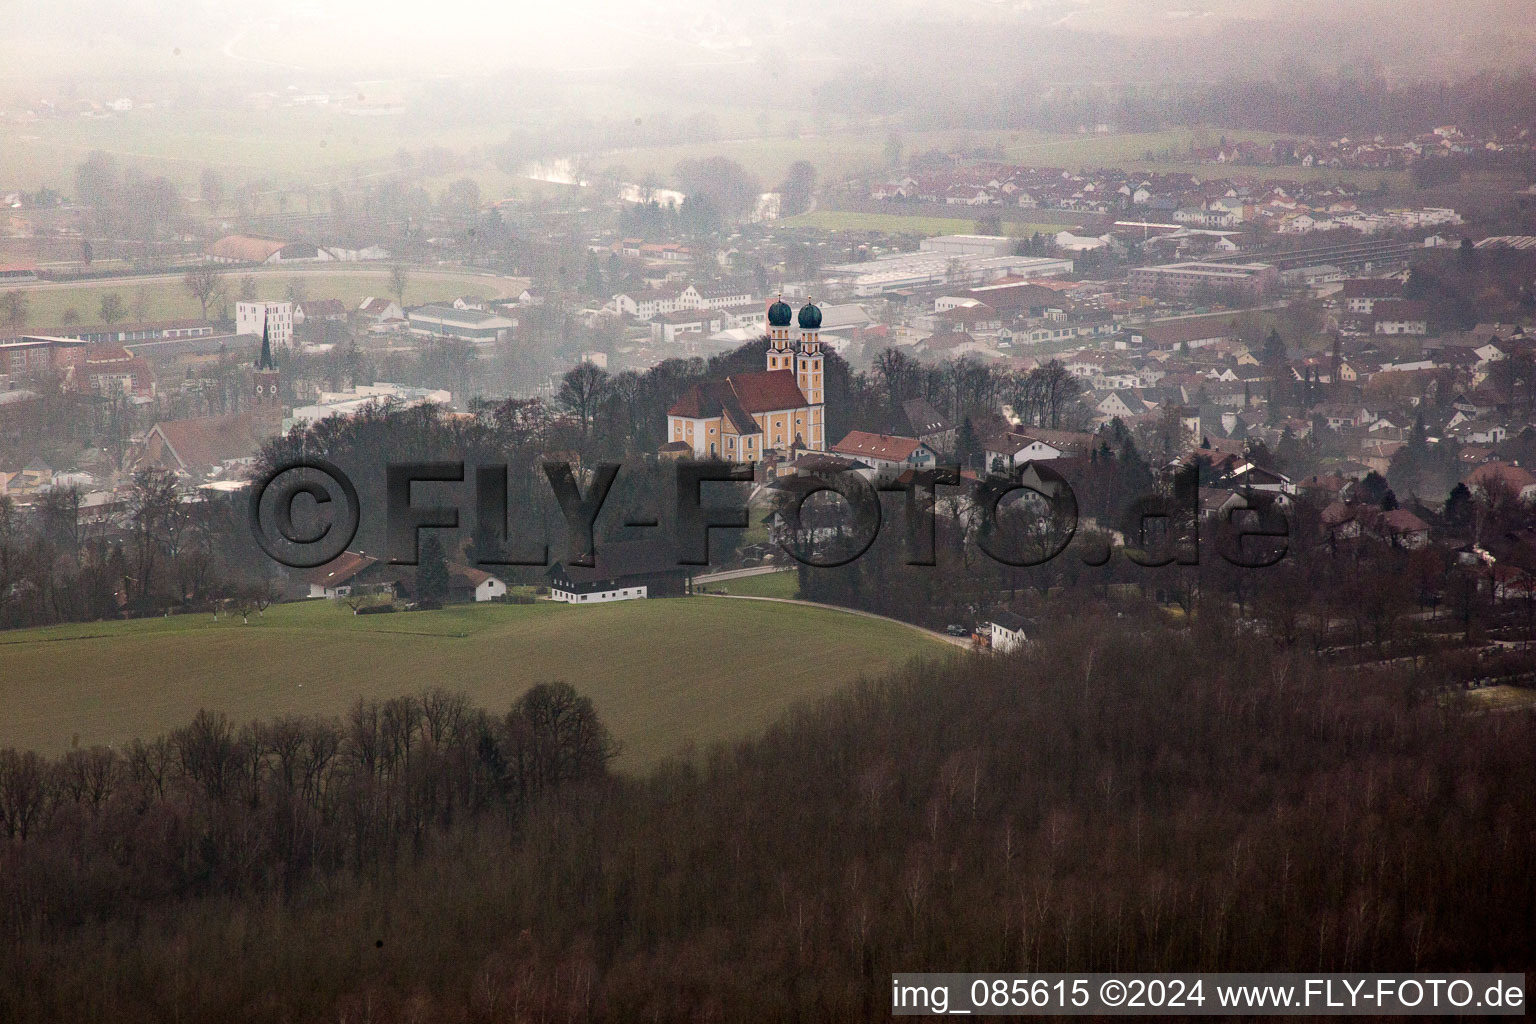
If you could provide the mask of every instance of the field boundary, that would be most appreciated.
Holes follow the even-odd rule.
[[[708,593],[695,596],[728,599],[780,603],[797,605],[835,611],[894,623],[957,647],[970,650],[972,645],[967,640],[963,640],[902,620],[862,610],[800,599],[778,598],[765,596]]]

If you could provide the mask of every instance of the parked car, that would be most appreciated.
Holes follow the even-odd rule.
[[[946,627],[945,632],[948,636],[962,638],[967,637],[971,635],[971,630],[962,625],[955,624],[951,624]]]

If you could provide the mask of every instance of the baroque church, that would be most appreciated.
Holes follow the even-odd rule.
[[[767,308],[767,334],[770,343],[764,372],[737,374],[692,385],[668,411],[668,442],[660,449],[664,455],[756,463],[768,452],[793,450],[826,451],[824,416],[824,358],[819,337],[822,316],[820,308],[808,301],[796,315],[780,297]]]

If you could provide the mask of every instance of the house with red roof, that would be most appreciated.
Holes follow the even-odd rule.
[[[302,581],[308,585],[308,596],[312,598],[338,599],[350,596],[354,587],[362,583],[370,571],[380,563],[378,559],[360,552],[346,551],[330,562],[309,572],[302,577]]]
[[[1536,500],[1536,476],[1523,467],[1508,462],[1492,461],[1477,467],[1463,480],[1471,491],[1486,493],[1490,486],[1502,485],[1524,502]]]
[[[881,481],[894,479],[905,471],[931,469],[937,464],[937,454],[920,439],[853,430],[830,449],[833,453],[860,461],[874,468]]]

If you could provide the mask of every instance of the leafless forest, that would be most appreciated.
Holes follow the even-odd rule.
[[[1535,716],[1474,711],[1445,687],[1452,669],[1432,657],[1390,671],[1330,670],[1310,655],[1250,639],[1235,620],[1210,613],[1182,632],[1149,618],[1088,616],[1052,629],[1029,656],[914,667],[792,716],[755,742],[707,751],[638,779],[607,772],[610,744],[587,704],[565,687],[538,688],[500,718],[441,693],[357,709],[345,722],[285,721],[236,727],[209,716],[121,755],[75,751],[52,763],[6,751],[0,758],[4,951],[0,1019],[375,1021],[884,1019],[889,972],[970,965],[1010,971],[1527,969],[1536,951]]]

